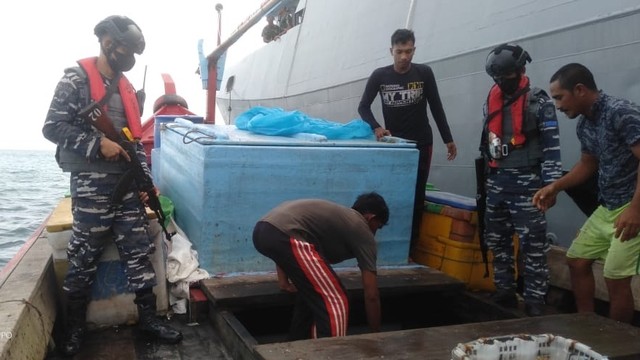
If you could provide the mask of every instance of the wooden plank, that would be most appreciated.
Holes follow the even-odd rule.
[[[0,359],[43,359],[52,336],[51,332],[56,315],[55,286],[55,278],[51,261],[51,249],[45,237],[38,237],[32,245],[17,261],[16,265],[0,287],[0,341]]]
[[[173,345],[161,343],[142,333],[138,330],[136,325],[126,325],[102,328],[88,332],[79,354],[75,356],[73,360],[154,360],[160,359],[183,360],[205,359],[213,360],[246,359],[229,355],[221,340],[221,334],[217,332],[209,321],[198,323],[189,322],[187,316],[177,315],[167,319],[159,319],[164,323],[183,333],[183,339],[180,343]],[[52,355],[45,359],[60,360],[64,358]],[[26,358],[10,358],[14,359],[28,359]]]
[[[54,209],[51,214],[47,222],[46,226],[46,230],[50,233],[59,232],[71,229],[72,225],[73,219],[71,211],[71,198],[65,197],[58,204]],[[155,219],[156,215],[151,209],[145,208],[147,215],[148,219]]]
[[[48,220],[46,227],[47,231],[51,233],[54,232],[59,232],[71,229],[72,224],[71,203],[71,198],[63,198],[54,209],[51,214]]]
[[[550,285],[567,290],[572,290],[569,268],[566,263],[566,249],[556,246],[552,246],[547,254],[547,258],[550,270]],[[603,275],[603,261],[596,261],[593,266],[593,270],[596,288],[595,295],[596,298],[608,302],[609,300],[607,287]],[[632,279],[632,290],[634,294],[634,306],[636,311],[640,311],[640,277],[634,276]]]
[[[268,306],[285,303],[292,301],[293,294],[283,292],[278,288],[275,274],[257,274],[208,279],[201,281],[201,286],[206,295],[217,307],[221,307]],[[464,289],[464,283],[439,271],[424,266],[408,266],[404,267],[384,268],[378,269],[378,285],[382,296],[400,295],[430,291],[460,291]],[[361,276],[359,270],[350,270],[338,269],[336,271],[349,292],[357,292],[362,291]]]
[[[590,313],[584,314],[567,314],[487,322],[380,333],[375,333],[343,337],[259,345],[254,349],[258,359],[267,360],[294,360],[317,359],[347,360],[356,359],[363,360],[372,359],[450,359],[451,351],[459,343],[466,343],[480,338],[514,334],[541,334],[550,333],[572,339],[583,343],[612,360],[633,359],[640,359],[640,344],[637,340],[640,335],[640,328],[618,322]]]
[[[232,313],[225,311],[219,311],[211,310],[209,314],[211,321],[216,332],[220,336],[221,342],[228,351],[232,359],[254,359],[253,350],[257,344],[257,342]]]

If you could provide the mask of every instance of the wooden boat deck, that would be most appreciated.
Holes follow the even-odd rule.
[[[449,359],[452,350],[457,344],[472,341],[479,338],[513,334],[556,334],[582,342],[613,360],[640,359],[640,328],[616,322],[595,314],[556,314],[535,318],[526,318],[519,312],[497,314],[502,320],[486,321],[492,318],[472,302],[466,310],[466,317],[477,322],[451,325],[403,329],[391,328],[379,333],[355,332],[347,337],[285,342],[277,337],[261,337],[249,332],[237,314],[248,308],[257,308],[258,314],[267,314],[271,311],[269,307],[292,303],[293,295],[279,291],[274,274],[207,279],[201,283],[201,288],[208,298],[208,318],[200,313],[197,323],[190,323],[184,315],[173,316],[169,322],[184,333],[184,341],[177,345],[163,345],[138,336],[135,326],[118,326],[91,332],[81,352],[75,359],[215,359],[219,360],[236,359],[283,360],[326,359],[340,360],[364,359]],[[465,294],[467,300],[476,297],[479,302],[484,301],[483,294],[469,294],[462,283],[438,271],[423,266],[394,269],[381,269],[379,273],[380,290],[384,297],[398,297],[404,300],[426,293],[435,295],[440,293]],[[338,272],[351,296],[362,291],[359,270]],[[267,328],[280,326],[267,320]],[[46,359],[59,359],[53,352]],[[438,312],[433,309],[426,309],[425,313]],[[59,333],[54,328],[54,338]]]
[[[571,282],[569,269],[566,263],[566,253],[567,249],[556,246],[552,246],[547,253],[547,259],[550,269],[550,285],[570,291],[571,291]],[[595,298],[602,301],[608,301],[609,299],[607,287],[604,278],[603,271],[604,263],[601,261],[596,261],[592,267],[594,275],[595,285]],[[631,282],[632,292],[637,295],[634,298],[634,307],[637,313],[640,311],[640,286],[640,276],[634,276]]]
[[[288,342],[276,337],[259,337],[249,332],[233,311],[254,306],[269,312],[268,307],[292,301],[291,295],[278,290],[274,274],[255,276],[245,276],[206,280],[202,282],[203,289],[215,308],[213,319],[214,325],[234,358],[269,360],[281,360],[328,359],[336,360],[367,359],[449,359],[453,348],[458,344],[475,340],[479,338],[515,334],[555,334],[584,343],[612,359],[640,359],[640,343],[636,340],[640,334],[640,328],[616,322],[596,314],[552,314],[535,318],[526,317],[520,310],[502,313],[496,312],[504,320],[486,321],[482,320],[492,315],[477,313],[479,307],[469,306],[468,318],[476,318],[478,322],[402,330],[394,329],[378,333],[357,333],[344,337]],[[379,271],[379,284],[382,298],[397,295],[406,298],[425,292],[435,294],[441,292],[465,293],[464,286],[458,281],[438,271],[424,267],[387,269]],[[358,270],[338,273],[350,295],[358,294],[362,289]],[[468,298],[476,297],[482,303],[483,294],[476,295],[467,293]],[[273,321],[270,326],[277,327]]]
[[[161,344],[139,335],[135,326],[124,326],[110,327],[93,331],[89,333],[80,353],[72,359],[77,360],[89,360],[126,359],[149,360],[161,359],[184,360],[204,359],[219,360],[229,360],[234,359],[227,352],[220,338],[213,328],[211,323],[204,318],[200,323],[190,323],[185,315],[176,315],[166,322],[183,332],[184,340],[176,345]],[[68,359],[59,355],[55,352],[51,352],[46,359],[49,360]]]
[[[253,306],[267,307],[276,304],[288,303],[291,298],[291,294],[279,290],[275,274],[266,274],[262,275],[254,275],[236,276],[221,278],[214,278],[201,281],[201,286],[211,302],[218,308],[231,309]],[[382,268],[378,270],[378,285],[381,296],[407,295],[429,291],[463,291],[464,283],[441,272],[427,267],[419,266],[408,266],[399,268]],[[349,293],[362,292],[361,274],[358,270],[344,270],[337,270],[338,275]]]
[[[572,314],[552,315],[534,318],[525,318],[401,331],[365,334],[338,338],[331,338],[259,345],[255,347],[256,358],[263,360],[294,360],[317,359],[345,360],[386,359],[450,359],[451,351],[457,344],[472,341],[479,338],[515,334],[541,334],[550,333],[572,339],[588,345],[595,351],[606,356],[611,360],[640,359],[639,328],[617,322],[592,314]]]

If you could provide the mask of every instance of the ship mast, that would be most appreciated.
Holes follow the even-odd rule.
[[[414,17],[416,2],[415,0],[411,0],[406,22],[405,27],[407,29],[412,29]]]
[[[221,42],[221,11],[223,8],[222,4],[218,3],[215,8],[218,14],[218,24],[217,41],[216,45],[219,46],[220,46]]]
[[[220,13],[221,7],[216,6],[219,16],[218,45],[216,49],[211,54],[207,56],[208,66],[207,95],[207,110],[205,123],[215,124],[215,108],[217,85],[217,64],[219,59],[228,49],[232,45],[244,35],[251,27],[257,23],[270,11],[283,0],[268,0],[263,2],[259,10],[252,15],[226,40],[220,44]]]

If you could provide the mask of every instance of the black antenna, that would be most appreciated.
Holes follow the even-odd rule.
[[[228,121],[230,124],[231,120],[231,113],[232,109],[231,104],[231,92],[232,92],[235,80],[235,75],[231,75],[227,80],[226,87],[226,91],[229,95],[228,102],[228,109],[227,107],[228,113]]]
[[[146,83],[147,67],[149,66],[145,65],[144,73],[143,78],[143,83],[142,90],[144,91]]]
[[[144,111],[144,104],[146,99],[146,95],[145,90],[146,83],[147,65],[145,65],[145,68],[143,78],[143,84],[142,89],[136,91],[136,97],[138,102],[140,113],[140,115],[142,115]]]

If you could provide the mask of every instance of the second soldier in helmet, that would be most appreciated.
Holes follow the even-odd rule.
[[[515,263],[519,262],[519,275],[523,281],[522,295],[525,305],[525,312],[531,316],[542,315],[544,299],[548,289],[549,273],[545,254],[549,246],[546,231],[547,226],[544,214],[532,205],[532,197],[538,189],[562,176],[560,156],[558,124],[553,103],[543,90],[532,86],[525,72],[525,64],[531,61],[531,57],[522,47],[512,44],[503,44],[492,50],[486,59],[486,71],[495,83],[490,89],[484,108],[484,123],[480,149],[489,167],[485,185],[487,194],[485,220],[485,242],[493,254],[494,283],[497,290],[493,297],[496,302],[506,307],[517,307],[518,303],[516,292]],[[514,259],[513,233],[519,238],[519,259]]]

